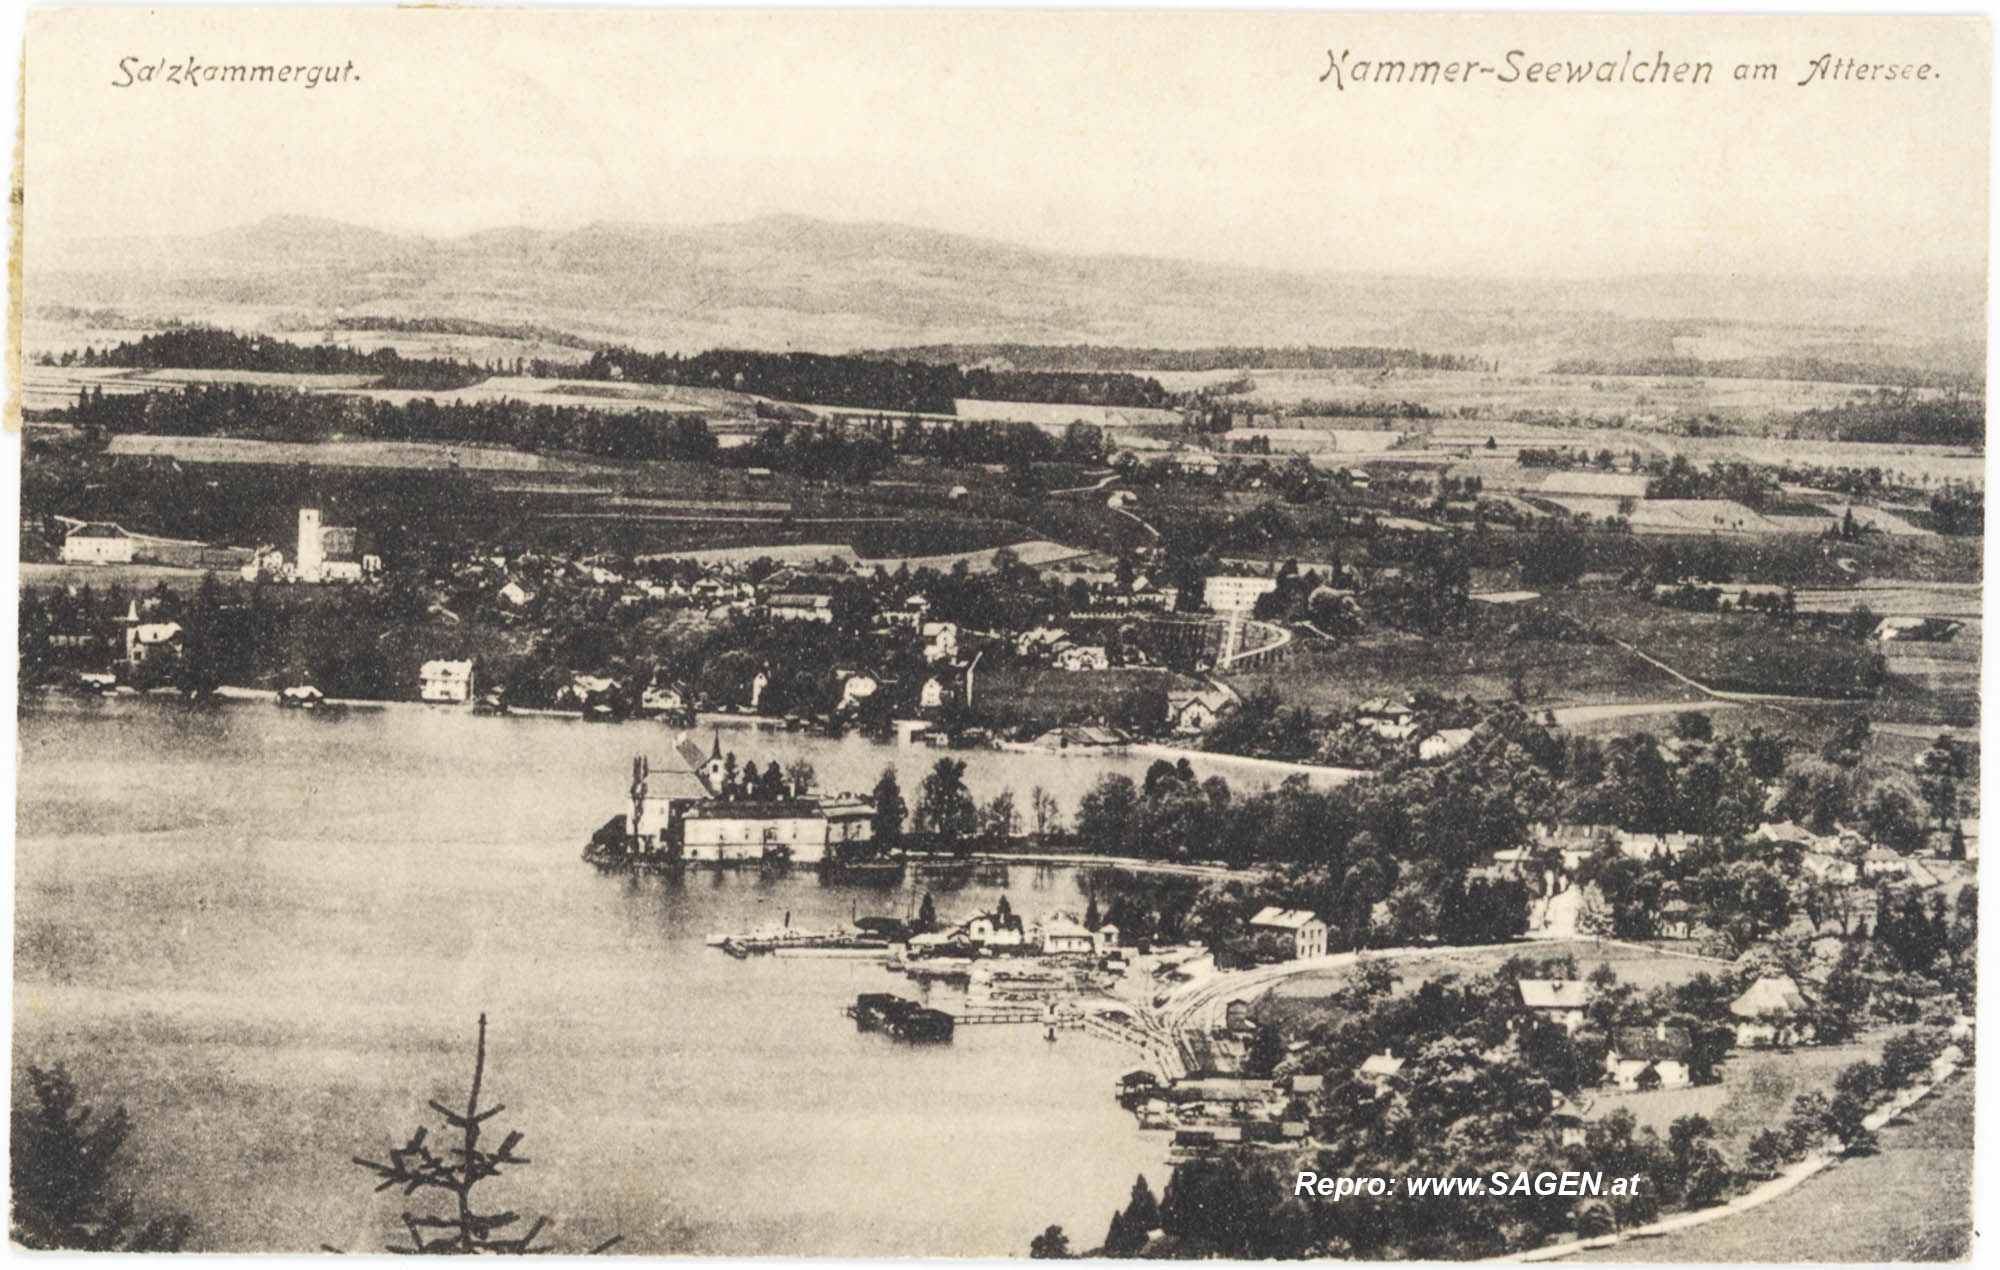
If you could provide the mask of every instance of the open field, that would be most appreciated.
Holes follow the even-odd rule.
[[[87,586],[100,591],[116,586],[130,590],[149,589],[162,582],[173,588],[191,587],[199,584],[208,571],[159,565],[122,563],[90,564],[40,563],[23,561],[19,564],[18,585],[24,588],[65,588]],[[215,575],[220,583],[240,582],[240,575],[232,570],[218,570]]]
[[[444,471],[455,469],[475,471],[538,472],[556,469],[559,465],[544,457],[511,449],[418,442],[377,441],[277,442],[229,438],[127,434],[111,438],[107,452],[115,457],[161,456],[188,463],[387,468]]]
[[[1308,706],[1316,711],[1341,710],[1382,695],[1399,697],[1420,686],[1450,697],[1470,695],[1482,700],[1510,699],[1518,678],[1531,709],[1624,702],[1698,701],[1699,694],[1617,646],[1509,637],[1488,633],[1430,638],[1377,629],[1339,646],[1302,639],[1287,658],[1268,670],[1228,676],[1231,686],[1244,695],[1266,684],[1274,686],[1287,706]]]
[[[1964,1260],[1971,1248],[1974,1076],[1969,1070],[1953,1077],[1940,1091],[1879,1132],[1880,1148],[1875,1154],[1846,1159],[1787,1193],[1751,1211],[1683,1231],[1577,1254],[1567,1260],[1660,1263],[1714,1262],[1879,1263]]]
[[[1866,700],[1861,688],[1865,668],[1876,652],[1874,643],[1756,613],[1694,613],[1657,604],[1620,592],[1578,591],[1549,596],[1547,601],[1586,627],[1613,635],[1711,689],[1736,692]]]
[[[1028,667],[976,672],[974,676],[974,701],[980,711],[1040,720],[1083,721],[1113,710],[1120,700],[1140,691],[1161,692],[1193,685],[1194,681],[1163,668],[1118,668],[1104,671],[1072,672],[1050,668]]]

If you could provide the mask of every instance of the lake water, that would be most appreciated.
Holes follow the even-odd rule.
[[[1138,1172],[1163,1185],[1165,1136],[1141,1133],[1110,1092],[1135,1057],[1111,1043],[1067,1032],[1052,1046],[1032,1027],[965,1027],[949,1047],[911,1047],[857,1031],[839,1011],[858,991],[911,989],[872,960],[729,958],[703,945],[709,933],[913,910],[918,893],[826,887],[811,875],[691,874],[683,881],[598,874],[578,859],[587,833],[620,810],[634,753],[665,759],[666,730],[399,708],[320,718],[256,705],[193,707],[161,699],[31,703],[19,718],[15,976],[15,1090],[21,1064],[66,1064],[92,1101],[130,1109],[142,1211],[187,1211],[204,1250],[374,1250],[400,1235],[401,1197],[378,1194],[350,1156],[379,1154],[421,1122],[438,1129],[425,1101],[463,1102],[477,1014],[490,1015],[488,1096],[508,1105],[494,1124],[523,1130],[529,1165],[484,1185],[491,1206],[557,1217],[552,1244],[578,1250],[617,1233],[630,1253],[910,1255],[1024,1255],[1030,1238],[1051,1222],[1095,1243]],[[726,728],[723,744],[748,760],[809,758],[826,788],[866,789],[894,761],[909,800],[934,753]],[[966,753],[975,795],[1045,785],[1071,814],[1077,796],[1105,769],[1141,774],[1149,759]],[[1025,916],[1082,907],[1073,870],[1015,868],[1005,890]],[[991,904],[998,886],[937,893],[946,918]]]

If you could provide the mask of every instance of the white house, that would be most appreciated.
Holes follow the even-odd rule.
[[[1279,934],[1291,938],[1294,960],[1322,956],[1327,951],[1328,926],[1312,912],[1305,910],[1287,910],[1272,906],[1261,910],[1250,919],[1250,927],[1254,932]]]
[[[1198,735],[1213,725],[1228,701],[1227,695],[1217,690],[1210,689],[1199,691],[1172,691],[1167,694],[1167,715],[1169,724],[1175,733],[1183,735]]]
[[[1691,1045],[1685,1030],[1660,1023],[1650,1030],[1641,1028],[1619,1029],[1606,1053],[1604,1068],[1618,1088],[1628,1091],[1683,1088],[1693,1084],[1689,1060]]]
[[[510,581],[498,591],[498,595],[510,605],[517,608],[527,605],[534,597],[533,593],[527,590],[517,581]]]
[[[1890,848],[1878,845],[1869,849],[1861,858],[1861,871],[1863,878],[1900,877],[1908,871],[1908,862],[1902,855]]]
[[[473,696],[473,662],[469,660],[438,660],[425,661],[420,669],[419,696],[425,702],[457,704],[469,702]]]
[[[920,689],[918,703],[919,708],[933,710],[941,708],[945,700],[945,689],[943,684],[936,676],[927,679]]]
[[[806,621],[828,624],[832,623],[831,595],[800,593],[785,593],[772,596],[766,607],[772,619],[780,621]]]
[[[1054,658],[1054,665],[1059,669],[1067,671],[1096,671],[1109,669],[1108,651],[1101,646],[1072,645],[1060,650]]]
[[[1423,738],[1418,744],[1418,758],[1425,762],[1441,761],[1461,748],[1471,739],[1472,729],[1456,728],[1437,731]]]
[[[1357,1076],[1380,1090],[1400,1079],[1406,1060],[1396,1057],[1388,1051],[1368,1056],[1357,1069]]]
[[[1097,940],[1093,933],[1080,923],[1065,915],[1057,915],[1042,926],[1041,935],[1042,950],[1045,954],[1056,955],[1062,954],[1093,955],[1097,950]]]
[[[857,708],[862,701],[873,696],[879,687],[878,681],[872,676],[865,673],[853,673],[842,678],[842,694],[837,709],[842,710]]]
[[[133,623],[126,627],[126,662],[134,668],[152,661],[177,657],[181,653],[183,630],[179,623]]]
[[[650,684],[642,691],[641,712],[648,714],[677,713],[685,710],[685,699],[680,689],[668,685]]]
[[[1765,975],[1756,981],[1729,1006],[1736,1019],[1736,1042],[1742,1046],[1784,1044],[1803,1039],[1811,1028],[1807,1017],[1810,1005],[1790,975]]]
[[[944,621],[926,621],[921,624],[921,634],[925,644],[923,655],[927,662],[949,661],[957,657],[959,629],[955,623]]]
[[[1558,1023],[1573,1033],[1584,1021],[1588,995],[1586,983],[1580,980],[1523,979],[1518,981],[1517,990],[1523,1008],[1536,1016]]]
[[[133,537],[118,525],[94,521],[76,528],[65,537],[60,549],[60,560],[64,563],[99,564],[133,562],[135,543]]]

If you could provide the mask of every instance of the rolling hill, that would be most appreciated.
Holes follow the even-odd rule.
[[[1391,277],[1367,272],[1293,273],[1124,255],[1078,256],[902,225],[834,222],[783,214],[733,223],[686,227],[606,223],[560,232],[510,227],[445,238],[398,234],[308,216],[282,216],[201,236],[31,242],[25,261],[29,323],[95,313],[102,325],[200,321],[243,327],[306,326],[347,314],[531,323],[648,348],[690,350],[718,346],[836,350],[942,342],[1094,343],[1180,347],[1215,344],[1376,344],[1494,357],[1508,370],[1537,370],[1560,357],[1811,356],[1962,371],[1983,367],[1983,278],[1878,279],[1655,276],[1574,280]]]

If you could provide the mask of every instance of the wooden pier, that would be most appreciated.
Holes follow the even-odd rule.
[[[1051,1026],[1061,1029],[1082,1028],[1083,1018],[1075,1016],[1064,1016],[1050,1017],[1045,1011],[984,1008],[971,1010],[953,1016],[956,1023],[961,1025],[982,1024],[1037,1024]]]

